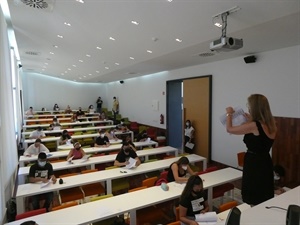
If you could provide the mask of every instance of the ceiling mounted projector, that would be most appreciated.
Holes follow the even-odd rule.
[[[239,39],[231,37],[221,37],[221,38],[214,41],[210,43],[210,50],[215,51],[230,51],[239,49],[243,47],[243,39]]]
[[[217,19],[221,19],[222,21],[222,25],[219,23],[215,23],[215,25],[216,25],[222,29],[222,34],[221,38],[211,42],[210,45],[210,50],[213,51],[220,51],[218,52],[225,51],[230,51],[239,49],[243,47],[243,39],[241,39],[230,37],[226,37],[227,19],[227,17],[228,15],[237,11],[241,9],[237,6],[226,11],[213,16],[213,21]]]

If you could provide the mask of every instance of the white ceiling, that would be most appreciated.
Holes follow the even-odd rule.
[[[59,78],[81,82],[109,82],[194,65],[240,56],[246,56],[268,50],[276,49],[300,44],[300,0],[294,0],[190,0],[174,0],[170,2],[166,0],[85,0],[84,4],[73,0],[8,0],[11,17],[11,21],[16,37],[22,65],[25,72],[35,72]],[[238,50],[227,52],[214,52],[213,56],[205,57],[198,55],[202,53],[210,53],[209,43],[221,37],[221,30],[214,25],[211,17],[239,5],[240,10],[228,16],[227,36],[244,39],[244,47]],[[42,9],[26,6],[24,2],[40,5],[45,3],[49,4],[47,9]],[[130,21],[137,21],[140,25],[134,25]],[[64,22],[72,24],[68,27]],[[174,41],[181,38],[182,42]],[[110,41],[110,36],[116,39]],[[61,34],[63,38],[56,36]],[[146,51],[151,49],[152,53]],[[96,48],[101,46],[101,50]],[[129,58],[134,56],[134,60]]]

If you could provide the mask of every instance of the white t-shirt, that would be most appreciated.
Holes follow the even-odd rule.
[[[188,128],[185,128],[185,136],[189,136],[187,137],[191,138],[191,134],[193,130],[194,132],[194,128],[192,126]]]
[[[25,156],[32,155],[37,155],[41,152],[49,153],[50,152],[48,148],[45,145],[41,144],[40,145],[38,148],[33,144],[29,146],[26,150],[23,155]]]
[[[29,138],[34,138],[32,139],[36,138],[34,139],[44,137],[46,136],[44,132],[42,131],[34,130],[36,131],[34,131],[30,134]]]

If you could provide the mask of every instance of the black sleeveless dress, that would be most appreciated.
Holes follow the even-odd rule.
[[[175,181],[175,180],[172,169],[171,170],[172,165],[176,162],[172,163],[169,167],[167,175],[167,180],[168,182],[172,182]],[[183,174],[181,174],[179,168],[178,169],[178,176],[180,177],[184,177],[186,175],[186,171],[184,170]]]
[[[253,134],[246,134],[243,140],[246,145],[247,149],[248,149],[244,159],[243,175],[242,184],[242,197],[244,202],[248,204],[255,205],[259,204],[273,197],[274,197],[274,184],[273,167],[272,160],[269,153],[270,150],[274,141],[274,140],[269,138],[264,132],[260,122],[256,121],[255,120],[259,133],[258,137]]]

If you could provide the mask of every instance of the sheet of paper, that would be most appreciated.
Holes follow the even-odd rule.
[[[84,155],[82,158],[82,162],[86,162],[91,156],[92,155]]]
[[[245,115],[244,117],[244,112],[242,108],[238,107],[234,108],[234,110],[235,111],[232,116],[232,124],[233,126],[237,126],[242,124],[246,122],[247,121]],[[226,114],[227,113],[223,114],[220,118],[221,123],[225,126],[226,126]]]
[[[41,183],[41,188],[43,188],[47,186],[51,183],[52,183],[52,179],[49,179],[47,183]]]
[[[217,222],[218,218],[216,212],[205,212],[207,213],[202,214],[204,213],[196,214],[195,216],[195,220],[198,222]]]
[[[125,166],[125,168],[130,169],[130,168],[134,168],[136,164],[137,160],[133,159],[134,158],[129,158],[129,164]]]
[[[71,157],[67,160],[69,163],[72,163],[72,160],[74,156],[73,156]]]
[[[185,146],[189,148],[189,149],[193,149],[194,148],[194,144],[193,143],[187,142]]]

